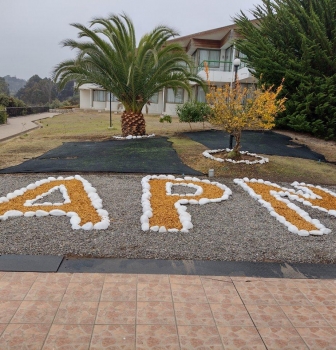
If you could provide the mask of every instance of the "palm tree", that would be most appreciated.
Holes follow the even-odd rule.
[[[79,86],[85,83],[93,83],[113,93],[125,108],[121,119],[123,136],[132,135],[144,135],[146,131],[144,117],[141,111],[153,95],[166,87],[170,87],[175,91],[179,88],[186,89],[190,95],[191,90],[189,82],[192,81],[204,86],[203,81],[196,75],[192,73],[192,62],[180,44],[166,42],[171,38],[179,34],[167,26],[158,26],[151,32],[143,36],[137,46],[133,23],[127,15],[111,15],[107,18],[96,18],[91,21],[89,28],[79,24],[71,24],[80,31],[77,37],[91,39],[85,42],[76,41],[70,39],[63,41],[63,46],[78,50],[76,59],[63,61],[55,67],[53,75],[54,80],[59,83],[61,89],[68,81],[75,80]]]

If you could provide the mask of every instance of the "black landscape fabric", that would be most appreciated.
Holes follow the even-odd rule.
[[[241,150],[259,154],[274,155],[290,157],[294,157],[326,162],[325,156],[312,151],[306,146],[295,143],[290,137],[270,131],[243,131],[242,134],[241,144],[242,144]],[[229,148],[229,134],[222,131],[214,130],[207,130],[209,131],[192,132],[184,133],[184,135],[195,141],[204,145],[211,150]]]
[[[181,161],[176,152],[172,147],[172,143],[168,142],[166,138],[156,138],[125,140],[114,140],[99,142],[73,142],[65,143],[61,146],[51,150],[39,157],[9,168],[0,170],[0,174],[13,173],[38,173],[61,172],[106,172],[129,173],[166,174],[176,174],[201,175],[203,174],[187,166]]]

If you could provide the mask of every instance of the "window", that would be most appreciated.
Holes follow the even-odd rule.
[[[240,58],[241,60],[241,64],[239,68],[243,68],[247,66],[247,63],[242,61],[244,60],[243,59],[246,59],[247,57],[246,55],[239,51],[238,54],[238,58]]]
[[[119,102],[117,98],[114,94],[111,93],[111,102]],[[105,100],[110,101],[110,92],[107,92],[107,99]]]
[[[150,97],[149,102],[151,103],[158,104],[158,92],[154,94]]]
[[[197,96],[196,98],[198,102],[206,102],[205,92],[204,91],[202,87],[198,86],[197,89]]]
[[[178,88],[175,94],[174,91],[172,88],[168,88],[167,91],[167,103],[177,103],[175,104],[183,103],[184,101],[184,91],[182,88]]]
[[[231,46],[225,50],[225,53],[224,58],[225,62],[230,62],[228,63],[224,63],[224,71],[229,72],[233,71],[232,70],[232,60],[233,50],[233,46]]]
[[[93,93],[93,101],[101,102],[105,102],[106,100],[106,91],[96,90],[94,90]]]
[[[199,61],[201,65],[203,61],[210,61],[208,64],[209,68],[219,68],[220,62],[220,50],[206,50],[203,49],[199,50]]]

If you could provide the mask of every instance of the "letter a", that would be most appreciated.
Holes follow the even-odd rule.
[[[228,199],[232,192],[229,188],[222,184],[215,182],[188,177],[183,178],[175,178],[173,175],[145,176],[142,180],[143,193],[142,197],[143,215],[141,216],[142,230],[145,231],[149,230],[163,232],[186,232],[193,227],[190,214],[186,212],[187,208],[183,204],[196,204],[203,205],[212,202],[220,202]],[[188,193],[186,194],[172,194],[172,189],[174,185],[178,185],[192,188],[196,190],[195,194]]]
[[[78,175],[69,177],[65,178],[61,177],[56,178],[52,177],[38,181],[12,193],[7,194],[7,197],[0,197],[0,220],[5,220],[9,217],[16,217],[21,216],[30,217],[35,216],[40,217],[48,215],[57,216],[68,216],[73,229],[83,229],[87,230],[94,229],[106,229],[109,225],[108,213],[102,209],[102,202],[95,190],[87,180]],[[64,203],[57,203],[53,204],[48,202],[36,204],[36,201],[48,195],[59,188],[64,198]]]

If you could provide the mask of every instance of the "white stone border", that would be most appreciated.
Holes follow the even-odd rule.
[[[79,175],[74,175],[76,176],[64,177],[60,176],[56,178],[55,177],[51,177],[37,181],[12,193],[8,193],[6,197],[0,197],[0,203],[7,202],[16,197],[23,195],[28,190],[33,190],[43,184],[58,180],[74,180],[72,179],[80,180],[83,184],[84,189],[91,201],[92,206],[94,207],[101,218],[101,221],[95,224],[89,222],[81,226],[80,225],[81,218],[79,216],[76,212],[68,212],[58,209],[54,209],[49,212],[43,210],[29,211],[25,213],[17,210],[10,210],[6,212],[0,217],[0,221],[4,221],[10,217],[18,217],[20,216],[31,217],[35,216],[40,217],[51,215],[52,216],[65,216],[70,217],[70,222],[72,226],[72,229],[82,229],[87,230],[98,229],[107,229],[110,224],[107,210],[102,209],[102,201],[96,192],[96,189],[86,180]],[[26,201],[23,205],[33,206],[33,202],[36,200],[44,197],[60,186],[55,186],[54,188],[32,200]],[[51,204],[47,203],[43,203],[42,205],[60,206],[62,203]],[[67,203],[71,202],[69,197],[64,197]]]
[[[61,186],[56,186],[52,188],[47,192],[37,196],[37,197],[31,200],[26,200],[26,202],[22,205],[27,206],[52,206],[50,205],[60,206],[64,204],[71,203],[66,187],[63,185],[59,185]],[[56,190],[60,190],[61,194],[63,195],[64,201],[63,203],[54,203],[48,202],[40,203],[36,204],[35,202],[47,196],[56,191]]]
[[[152,135],[148,135],[138,136],[128,135],[127,137],[117,136],[113,136],[114,139],[122,140],[139,139],[143,139],[155,137],[155,134],[150,134]]]
[[[166,193],[167,195],[176,196],[198,196],[202,194],[203,192],[203,188],[200,186],[195,185],[191,183],[185,184],[187,183],[176,184],[169,182],[167,182],[166,185]],[[190,193],[182,194],[175,193],[173,194],[171,193],[173,186],[180,186],[189,187],[197,190],[196,191],[194,194]]]
[[[240,151],[240,154],[250,156],[261,159],[259,160],[252,161],[246,160],[242,160],[236,161],[230,158],[226,159],[218,158],[211,155],[214,153],[219,153],[224,151],[228,152],[232,151],[232,149],[226,148],[227,149],[207,150],[202,153],[204,157],[221,162],[225,161],[238,164],[238,163],[253,164],[257,164],[257,163],[261,164],[268,163],[269,159],[265,157],[263,157],[254,153],[250,153],[247,151]]]
[[[164,232],[179,232],[178,228],[168,229],[168,230],[163,226],[149,226],[149,220],[153,215],[150,200],[151,196],[149,180],[154,179],[164,179],[184,182],[189,181],[204,183],[215,185],[224,191],[223,196],[215,199],[201,198],[200,200],[190,199],[181,199],[176,201],[175,206],[179,215],[180,222],[182,223],[182,227],[181,231],[186,233],[194,227],[191,221],[191,215],[185,211],[188,209],[183,205],[188,204],[197,204],[202,205],[214,202],[220,202],[228,199],[232,192],[228,187],[223,184],[216,182],[211,182],[207,179],[201,180],[195,177],[176,178],[172,175],[146,175],[141,181],[143,192],[141,200],[143,209],[143,214],[140,219],[142,230],[145,231],[151,231],[163,233]],[[190,197],[200,195],[204,190],[199,186],[192,184],[185,184],[181,183],[181,185],[197,188],[196,194],[189,194]],[[167,195],[171,195],[171,189],[172,185],[177,185],[169,182],[166,185]],[[201,188],[201,191],[198,189]]]
[[[307,184],[295,182],[291,185],[300,190],[295,193],[295,190],[282,187],[274,183],[260,179],[251,179],[245,178],[243,179],[234,179],[233,182],[242,187],[250,196],[256,200],[269,211],[271,216],[275,217],[278,221],[287,227],[290,232],[301,236],[330,234],[331,230],[327,228],[316,219],[312,219],[307,212],[294,204],[288,199],[282,197],[287,197],[293,200],[296,200],[304,204],[336,216],[336,211],[332,210],[329,211],[324,208],[317,206],[312,206],[308,199],[316,199],[321,197],[316,195],[305,186]],[[263,200],[261,195],[257,195],[254,190],[247,185],[246,182],[263,183],[267,185],[273,186],[282,190],[278,192],[270,190],[270,194],[277,200],[287,204],[287,206],[294,211],[308,222],[315,226],[318,229],[309,231],[305,230],[299,230],[298,227],[289,222],[285,217],[278,214],[269,202]],[[336,196],[336,194],[319,186],[315,187],[325,191],[334,196]],[[306,200],[297,196],[299,194],[306,198]],[[314,187],[313,185],[309,185],[310,187]]]

